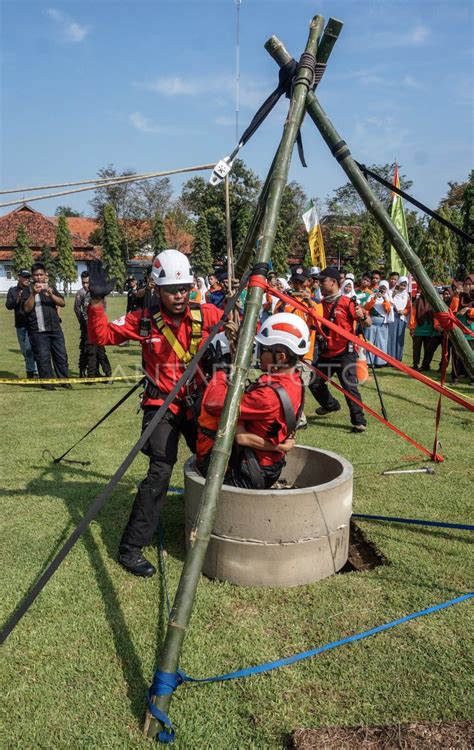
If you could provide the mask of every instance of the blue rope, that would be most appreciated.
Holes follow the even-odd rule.
[[[176,689],[184,680],[185,676],[183,672],[170,673],[157,670],[154,675],[153,682],[147,693],[147,699],[148,709],[155,719],[163,725],[164,729],[157,734],[158,741],[165,743],[170,743],[174,741],[175,737],[175,733],[171,721],[166,713],[158,708],[153,702],[152,697],[172,694]]]
[[[409,621],[444,609],[474,597],[474,592],[469,592],[454,599],[444,602],[373,628],[298,654],[275,661],[212,677],[202,678],[192,678],[180,670],[175,674],[156,671],[153,682],[148,694],[148,707],[153,716],[159,720],[166,727],[165,731],[158,734],[159,742],[172,742],[175,735],[170,718],[152,703],[151,698],[155,695],[163,695],[172,693],[182,682],[197,683],[212,683],[242,678],[269,671],[298,662],[355,641],[361,640]],[[163,733],[166,739],[160,738]]]
[[[403,523],[421,525],[445,528],[459,529],[463,530],[474,531],[474,525],[450,523],[446,522],[440,522],[427,520],[400,518],[402,517],[394,517],[377,515],[361,514],[354,513],[352,517],[370,520],[375,520],[386,521],[396,523]]]

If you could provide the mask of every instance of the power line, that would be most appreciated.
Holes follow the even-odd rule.
[[[30,202],[63,196],[90,190],[95,190],[99,188],[130,183],[158,177],[181,173],[197,171],[212,170],[216,163],[207,164],[170,170],[139,175],[132,175],[124,177],[120,177],[106,182],[96,181],[91,185],[74,189],[32,197],[27,200]],[[24,198],[0,203],[0,208],[26,203]],[[29,190],[46,189],[46,186],[42,188],[27,188],[19,189],[18,192],[23,192]],[[82,183],[70,183],[71,185]],[[18,191],[5,191],[8,192],[16,192]],[[93,181],[84,181],[88,183]]]

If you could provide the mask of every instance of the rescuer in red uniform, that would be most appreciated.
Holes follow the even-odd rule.
[[[261,489],[269,488],[278,479],[285,464],[284,455],[288,448],[288,441],[295,429],[304,405],[304,389],[300,372],[295,366],[310,348],[310,334],[307,324],[299,317],[288,312],[273,315],[265,321],[256,337],[260,347],[260,368],[263,372],[258,381],[247,388],[241,402],[239,419],[234,448],[224,480],[225,484],[246,488]],[[206,476],[212,448],[227,390],[227,375],[222,369],[214,375],[204,394],[198,425],[198,432],[196,466]]]
[[[97,345],[118,345],[128,340],[139,341],[142,347],[146,384],[142,407],[144,413],[142,431],[147,426],[212,328],[222,316],[222,311],[211,304],[189,305],[189,293],[194,282],[187,257],[177,250],[169,249],[158,254],[153,264],[151,275],[155,283],[159,304],[132,312],[113,322],[108,321],[103,304],[103,297],[111,291],[114,284],[92,274],[90,283],[91,299],[88,314],[89,339]],[[157,570],[142,554],[142,547],[150,545],[157,526],[161,509],[165,501],[173,467],[177,459],[179,436],[183,435],[191,451],[195,451],[196,427],[190,408],[204,382],[198,373],[193,381],[182,388],[142,450],[149,458],[149,467],[145,479],[140,483],[131,514],[119,545],[119,562],[130,572],[139,576],[152,576]]]
[[[354,344],[346,339],[343,335],[322,325],[322,329],[329,338],[319,341],[319,355],[316,365],[328,377],[336,374],[343,388],[350,394],[360,400],[360,394],[357,388],[356,367],[357,354],[354,349]],[[357,299],[341,295],[338,269],[334,267],[327,267],[316,277],[320,280],[323,299],[323,316],[350,333],[354,333],[357,323],[366,328],[371,325],[371,319],[368,313],[358,304]],[[320,405],[316,410],[317,416],[323,416],[340,410],[340,403],[331,393],[326,382],[320,375],[309,386],[311,392]],[[362,432],[366,430],[366,421],[362,408],[345,395],[354,432]]]

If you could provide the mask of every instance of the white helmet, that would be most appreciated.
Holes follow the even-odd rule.
[[[181,284],[191,285],[194,281],[187,256],[175,249],[168,249],[159,253],[154,260],[151,273],[151,277],[158,287],[162,286]]]
[[[283,345],[289,349],[298,356],[306,354],[309,350],[310,346],[309,340],[310,336],[309,328],[303,319],[292,313],[278,313],[269,317],[262,326],[259,332],[256,336],[256,341],[265,346],[269,347],[277,345]]]
[[[320,267],[316,266],[312,266],[310,270],[310,276],[313,277],[319,275],[321,270]]]

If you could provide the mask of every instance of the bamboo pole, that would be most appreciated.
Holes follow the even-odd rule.
[[[239,279],[249,265],[254,254],[257,240],[259,236],[264,214],[270,182],[275,164],[275,157],[272,163],[260,195],[256,210],[253,216],[245,242],[239,257],[236,262],[235,272]],[[316,58],[317,62],[326,65],[343,26],[342,22],[334,18],[330,18],[325,28],[319,43]]]
[[[241,328],[232,379],[226,398],[210,462],[206,483],[202,494],[200,511],[183,568],[170,616],[162,654],[159,663],[159,671],[175,674],[179,664],[180,653],[192,611],[193,603],[214,521],[218,498],[231,450],[242,397],[253,348],[256,327],[263,291],[260,287],[253,286],[249,289],[243,323]],[[295,141],[304,115],[306,96],[312,77],[312,71],[305,65],[300,65],[297,74],[298,80],[294,88],[282,137],[274,162],[274,169],[270,183],[265,214],[265,226],[257,262],[266,264],[270,259],[276,231],[276,225],[284,189],[287,182],[290,161]],[[324,20],[321,16],[316,16],[311,20],[306,52],[315,55]],[[161,724],[147,711],[144,732],[149,737],[155,736]],[[164,712],[168,711],[172,694],[153,697],[154,704]]]
[[[386,210],[376,196],[352,157],[348,147],[335,128],[313,92],[309,90],[306,100],[307,111],[328,146],[362,199],[367,209],[373,216],[408,269],[416,279],[425,296],[435,311],[444,313],[448,309],[435,289],[420,260],[395,226]],[[471,378],[474,378],[474,354],[462,333],[457,327],[448,333]],[[264,45],[266,49],[281,68],[292,58],[280,40],[274,36]]]

